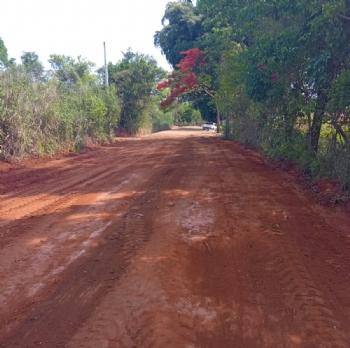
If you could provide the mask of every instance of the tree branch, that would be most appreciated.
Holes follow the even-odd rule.
[[[336,15],[340,18],[344,19],[348,21],[350,21],[350,17],[346,16],[342,14],[340,14]]]
[[[204,92],[208,94],[210,96],[214,98],[214,95],[205,87],[203,87]]]

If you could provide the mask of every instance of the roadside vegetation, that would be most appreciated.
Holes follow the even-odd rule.
[[[93,142],[103,142],[111,140],[118,133],[132,135],[143,134],[170,128],[175,123],[182,119],[191,122],[191,116],[200,118],[189,102],[164,111],[158,105],[164,96],[154,88],[167,74],[152,57],[128,50],[117,64],[109,63],[109,87],[104,86],[104,68],[96,70],[95,64],[80,57],[76,59],[62,55],[51,55],[49,61],[50,69],[46,71],[36,52],[24,52],[19,63],[8,57],[5,43],[0,38],[0,139],[1,151],[0,155],[2,159],[20,159],[26,156],[53,154],[64,149],[77,152]]]
[[[179,100],[190,102],[201,111],[204,119],[222,124],[225,137],[258,148],[271,158],[293,162],[306,174],[312,177],[324,177],[337,180],[344,191],[350,189],[350,132],[349,128],[350,114],[350,0],[326,1],[287,1],[197,0],[195,5],[190,1],[169,2],[164,13],[163,28],[155,34],[155,45],[161,48],[175,71],[157,87],[167,93],[161,104],[165,110]]]

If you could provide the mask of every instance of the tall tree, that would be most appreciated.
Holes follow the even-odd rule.
[[[322,123],[328,120],[325,110],[328,100],[329,91],[332,87],[333,82],[344,69],[349,69],[350,37],[348,16],[349,12],[349,0],[339,0],[331,2],[321,0],[311,1],[291,1],[279,0],[271,2],[260,0],[198,0],[198,10],[206,13],[206,19],[203,25],[208,30],[207,41],[218,33],[229,33],[230,39],[236,41],[242,48],[241,54],[249,64],[245,64],[240,72],[241,80],[249,97],[260,104],[264,108],[274,106],[276,111],[283,114],[286,135],[291,133],[299,109],[308,103],[313,116],[310,126],[310,144],[313,151],[317,153]],[[294,99],[295,105],[290,104]],[[213,40],[212,45],[217,46]]]
[[[120,127],[127,130],[132,133],[136,133],[144,121],[149,105],[152,101],[151,97],[156,84],[166,76],[166,72],[162,68],[158,67],[156,60],[150,56],[133,52],[129,49],[127,52],[123,53],[123,59],[115,64],[108,63],[109,83],[115,85],[122,102],[122,108],[120,122]],[[103,69],[99,69],[99,73],[103,73]]]
[[[205,57],[205,52],[200,50],[196,47],[180,53],[183,57],[180,62],[176,66],[179,70],[168,76],[168,80],[158,84],[157,89],[170,88],[170,93],[165,100],[161,102],[160,107],[168,107],[177,100],[180,101],[184,99],[195,100],[198,95],[204,94],[210,98],[210,100],[215,106],[217,118],[218,132],[220,132],[220,111],[218,101],[218,90],[212,87],[212,77],[206,73],[205,68],[206,64]]]
[[[40,81],[43,77],[44,69],[43,65],[40,61],[38,55],[34,52],[23,52],[21,59],[23,65],[31,77],[33,81]]]
[[[163,27],[162,30],[156,32],[154,39],[155,46],[160,48],[170,64],[175,68],[181,59],[182,58],[180,52],[185,51],[196,46],[196,40],[203,34],[202,25],[203,15],[198,13],[195,6],[193,6],[191,1],[182,1],[178,2],[169,2],[166,7],[165,13],[162,22]]]

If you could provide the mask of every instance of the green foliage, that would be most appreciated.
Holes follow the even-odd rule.
[[[198,0],[196,7],[171,3],[167,7],[165,15],[166,22],[161,32],[156,34],[156,44],[160,46],[170,63],[174,64],[180,60],[179,53],[185,49],[197,47],[205,51],[206,64],[194,72],[205,81],[213,96],[209,102],[204,103],[205,95],[204,91],[188,95],[188,100],[201,106],[202,115],[207,115],[215,102],[216,109],[225,121],[225,137],[258,147],[269,156],[279,159],[286,159],[297,164],[309,175],[335,178],[344,184],[350,182],[349,172],[350,134],[350,93],[350,0],[327,1],[323,0],[308,1],[286,0],[267,1],[261,0]],[[186,31],[185,9],[190,10],[192,18],[201,18],[201,26],[194,36]],[[177,42],[176,35],[181,38]]]
[[[132,134],[136,134],[149,120],[149,108],[152,103],[152,94],[156,84],[166,76],[166,72],[162,68],[158,67],[156,60],[149,56],[138,53],[134,53],[129,49],[124,55],[123,59],[115,64],[108,63],[109,83],[115,86],[119,97],[121,101],[121,115],[119,124],[119,128],[126,130]],[[103,68],[98,71],[102,74]]]
[[[184,123],[189,123],[187,124],[196,123],[194,124],[201,122],[202,118],[200,111],[195,109],[193,104],[191,103],[183,103],[185,104],[180,104],[176,109],[175,107],[177,118],[176,116],[177,122]]]
[[[19,158],[30,155],[38,155],[51,154],[63,148],[78,152],[91,142],[110,140],[114,136],[117,128],[126,130],[132,134],[169,128],[173,123],[173,113],[159,110],[160,92],[153,90],[157,83],[164,78],[166,72],[157,66],[157,62],[151,57],[128,50],[121,61],[116,64],[109,63],[109,86],[105,87],[100,83],[103,70],[99,69],[99,76],[92,73],[93,63],[79,57],[75,59],[65,55],[51,55],[49,60],[52,70],[46,73],[36,52],[23,52],[21,57],[22,65],[10,65],[5,47],[0,45],[2,58],[6,65],[0,73],[0,141],[2,158],[14,157]]]
[[[148,131],[149,133],[154,132],[156,132],[170,129],[171,127],[174,123],[174,116],[172,111],[170,110],[165,111],[160,109],[159,106],[159,100],[160,102],[159,96],[153,96],[147,112],[149,116],[148,121]]]
[[[53,153],[63,147],[69,148],[74,151],[79,150],[91,142],[106,140],[113,136],[120,114],[120,103],[113,85],[105,91],[95,84],[69,84],[55,80],[41,81],[33,83],[31,74],[22,65],[8,69],[0,73],[0,143],[2,147],[2,156],[19,158],[29,155],[42,155],[46,153]]]
[[[8,56],[7,49],[4,43],[4,42],[0,36],[0,71],[7,67],[9,65],[9,61]]]
[[[1,37],[0,38],[0,71],[12,66],[15,64],[15,59],[13,58],[9,58],[8,55],[7,49]]]
[[[198,124],[198,123],[202,121],[202,116],[200,111],[198,110],[193,110],[191,116],[191,122]]]
[[[31,77],[34,82],[43,79],[44,69],[43,65],[39,60],[39,59],[38,55],[34,52],[23,52],[22,56],[21,57],[22,64],[25,68],[27,72]]]
[[[87,61],[80,56],[76,60],[69,56],[59,55],[54,54],[50,56],[49,62],[54,72],[56,78],[61,82],[72,84],[93,82],[94,78],[91,73],[91,69],[96,65],[94,63]]]
[[[156,32],[154,39],[154,43],[156,47],[160,47],[171,65],[175,68],[182,57],[180,53],[196,46],[195,43],[198,37],[200,37],[202,33],[202,23],[203,15],[197,13],[196,8],[192,5],[191,1],[184,1],[180,2],[170,2],[167,4],[164,16],[162,20],[163,28],[161,31]]]
[[[333,84],[332,89],[328,90],[328,96],[329,100],[327,106],[327,111],[337,113],[342,113],[349,114],[350,110],[349,111],[350,105],[350,70],[342,70],[339,76],[334,80]]]

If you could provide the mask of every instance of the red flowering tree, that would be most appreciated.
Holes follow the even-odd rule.
[[[158,90],[169,88],[170,92],[169,96],[163,101],[160,103],[161,107],[168,107],[172,105],[175,100],[180,101],[182,96],[189,93],[199,89],[199,80],[196,74],[192,71],[194,66],[197,64],[200,65],[204,64],[203,57],[205,52],[196,48],[195,48],[180,53],[185,56],[180,62],[177,66],[180,69],[176,71],[169,75],[167,80],[159,83],[157,87]]]
[[[170,92],[167,98],[160,103],[161,108],[169,107],[176,101],[181,102],[182,97],[187,94],[195,92],[204,92],[213,98],[217,107],[218,131],[220,130],[220,119],[218,107],[214,92],[210,91],[206,83],[204,83],[205,79],[201,70],[205,63],[204,57],[205,53],[198,48],[193,48],[180,53],[185,57],[176,65],[179,69],[169,75],[167,80],[158,84],[157,89],[159,90],[169,88]]]

